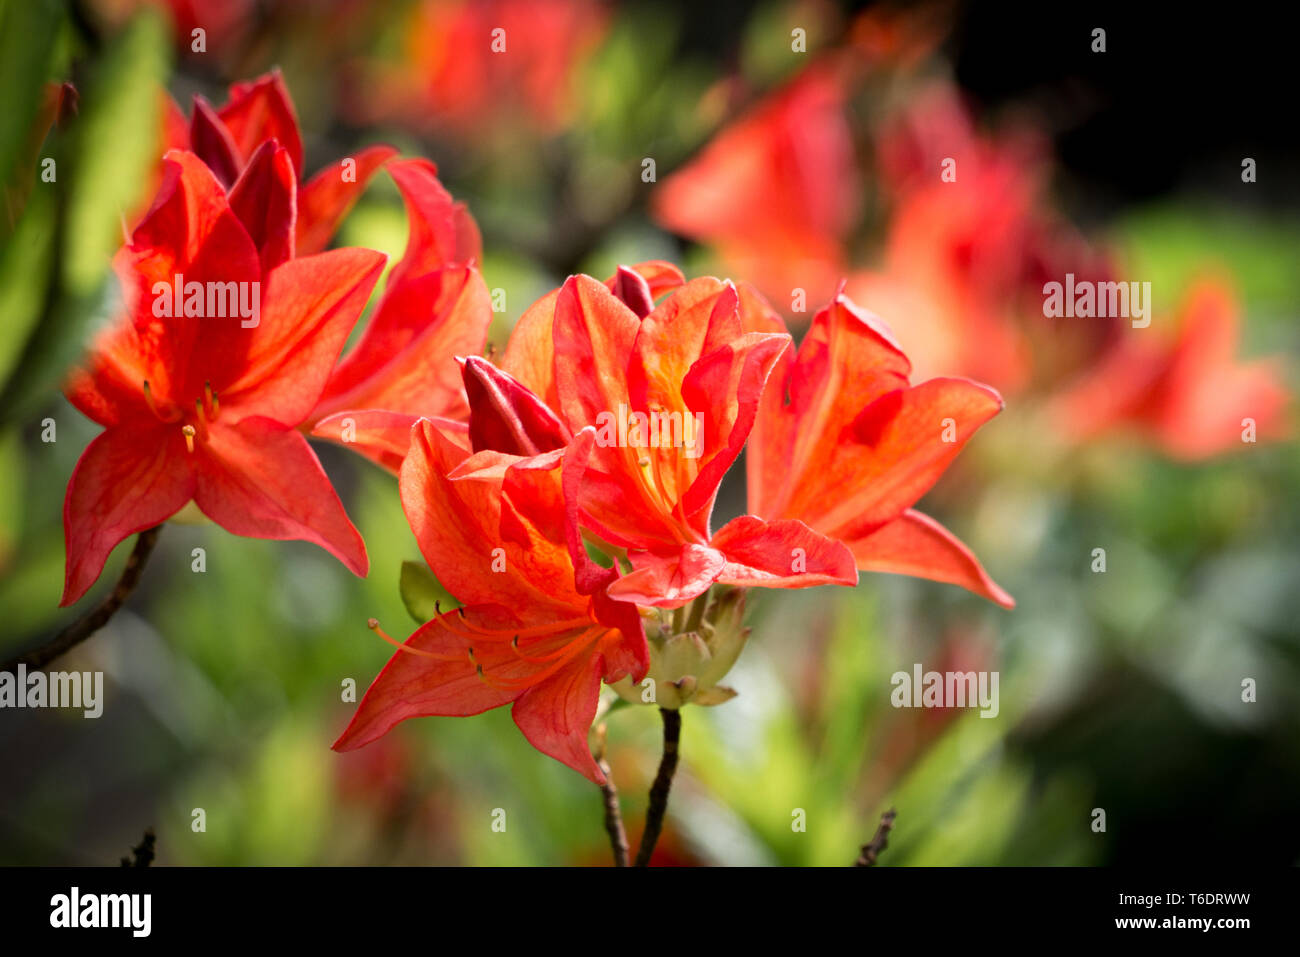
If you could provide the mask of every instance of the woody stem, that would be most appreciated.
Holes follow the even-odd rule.
[[[19,665],[32,669],[41,669],[103,627],[132,594],[138,583],[144,566],[155,545],[161,526],[156,526],[140,533],[118,581],[112,591],[90,612],[61,631],[49,643],[1,664],[0,670],[15,673]]]
[[[880,854],[888,845],[888,836],[893,827],[897,812],[892,808],[882,814],[878,827],[871,841],[861,847],[861,853],[853,865],[859,867],[867,867],[875,865]]]
[[[605,778],[605,783],[600,786],[604,801],[604,821],[613,854],[616,867],[629,867],[629,844],[622,818],[617,788],[614,783],[610,766],[605,757],[605,748],[606,728],[602,723],[596,730],[598,748],[594,756],[597,764]]]
[[[645,827],[635,864],[638,868],[647,866],[661,832],[667,809],[669,794],[678,762],[681,718],[679,710],[660,708],[664,729],[663,752],[657,775],[651,787]]]

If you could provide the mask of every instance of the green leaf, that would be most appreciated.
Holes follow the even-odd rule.
[[[25,206],[11,240],[0,248],[0,315],[5,319],[0,325],[0,388],[4,385],[21,360],[27,343],[42,315],[50,272],[55,234],[56,201],[52,190],[41,189],[32,194]]]
[[[137,16],[112,45],[86,93],[85,104],[76,128],[77,168],[69,198],[67,239],[64,249],[64,278],[71,293],[77,296],[93,295],[122,239],[122,218],[142,202],[141,186],[149,182],[149,172],[159,158],[161,119],[160,87],[165,83],[169,65],[169,43],[166,25],[158,15],[149,13]]]
[[[0,579],[11,569],[17,551],[21,533],[24,503],[24,470],[23,451],[17,430],[0,431]]]
[[[165,25],[158,13],[144,12],[110,42],[103,58],[90,70],[79,115],[67,132],[59,131],[53,138],[57,180],[37,185],[54,195],[52,223],[37,230],[43,236],[48,227],[59,252],[54,288],[46,289],[35,328],[16,363],[11,358],[12,376],[0,398],[0,420],[15,420],[47,399],[68,367],[76,361],[94,321],[107,319],[117,307],[117,289],[108,272],[113,254],[121,244],[124,218],[138,209],[145,197],[140,194],[158,160],[161,106],[159,92],[167,74],[169,41]],[[8,280],[16,269],[6,262],[3,271]],[[0,291],[0,302],[21,295]],[[18,282],[42,281],[31,276],[19,276]]]
[[[457,606],[456,602],[437,580],[427,566],[421,562],[403,561],[401,569],[399,587],[403,602],[408,612],[418,624],[423,624],[433,619],[438,614],[436,606],[440,603],[448,608],[453,608]]]
[[[42,92],[63,17],[63,4],[55,0],[3,0],[0,4],[0,89],[4,89],[5,105],[0,111],[0,184],[9,187],[12,179],[31,158],[33,128],[41,102]],[[7,235],[13,210],[5,210],[6,217],[0,235]]]

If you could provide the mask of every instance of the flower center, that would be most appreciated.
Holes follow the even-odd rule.
[[[166,424],[182,423],[181,430],[186,443],[187,450],[192,453],[195,446],[195,438],[204,443],[209,439],[208,423],[216,421],[220,414],[219,396],[211,389],[210,381],[205,383],[203,395],[195,399],[194,404],[195,411],[191,420],[186,422],[186,416],[179,406],[169,403],[161,405],[155,398],[148,380],[144,380],[142,388],[145,401],[150,411],[162,422]]]

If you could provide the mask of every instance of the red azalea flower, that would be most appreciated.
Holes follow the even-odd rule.
[[[546,403],[569,434],[595,427],[598,437],[582,491],[582,526],[611,548],[624,550],[635,571],[610,586],[610,596],[649,605],[676,608],[706,591],[715,582],[745,586],[798,587],[828,583],[854,584],[857,576],[848,550],[795,520],[769,522],[746,515],[712,533],[710,518],[719,483],[746,441],[768,373],[791,341],[786,333],[745,332],[741,296],[733,284],[706,277],[681,285],[656,307],[651,286],[639,272],[623,267],[611,287],[586,276],[576,276],[521,317],[507,348],[502,367]],[[652,275],[661,286],[676,282],[659,267]]]
[[[436,419],[445,432],[464,436],[469,407],[455,356],[481,354],[492,317],[490,295],[476,264],[482,252],[478,229],[463,204],[455,202],[439,182],[432,162],[416,160],[390,162],[386,168],[403,194],[410,231],[405,254],[389,275],[384,293],[356,346],[348,352],[333,373],[308,423],[313,434],[337,441],[396,473],[406,453],[414,421],[421,417]]]
[[[1248,419],[1254,421],[1256,440],[1282,437],[1289,431],[1285,418],[1289,397],[1275,360],[1237,361],[1236,354],[1239,339],[1240,309],[1230,289],[1218,281],[1201,281],[1188,292],[1177,318],[1174,336],[1163,336],[1158,329],[1128,329],[1114,348],[1058,399],[1055,408],[1065,432],[1082,442],[1107,432],[1128,429],[1152,440],[1171,457],[1192,462],[1242,446]]]
[[[939,82],[926,88],[884,126],[877,140],[877,162],[894,205],[887,230],[884,261],[879,272],[860,272],[850,278],[847,293],[858,302],[870,302],[880,313],[908,317],[896,330],[919,374],[958,374],[989,383],[1008,394],[1037,384],[1054,385],[1064,368],[1096,353],[1108,331],[1098,324],[1061,323],[1043,319],[1043,282],[1062,279],[1067,271],[1094,282],[1108,278],[1105,257],[1051,211],[1042,196],[1049,172],[1041,137],[1023,125],[995,138],[977,136],[970,114],[951,85]]]
[[[654,217],[668,230],[714,245],[728,268],[737,274],[756,277],[761,289],[778,301],[788,300],[794,288],[802,288],[818,302],[829,296],[845,269],[844,241],[854,221],[859,191],[851,134],[844,111],[845,89],[836,69],[829,63],[804,72],[792,84],[762,102],[759,107],[716,135],[699,157],[664,181],[654,194]]]
[[[194,153],[169,152],[163,184],[153,206],[114,261],[126,301],[123,315],[97,339],[83,367],[73,373],[65,391],[72,404],[106,429],[85,450],[70,479],[65,504],[67,563],[63,605],[79,599],[98,576],[111,549],[129,535],[167,519],[191,501],[219,525],[236,534],[273,539],[301,539],[318,543],[362,576],[368,567],[364,546],[316,458],[296,427],[307,417],[385,262],[380,252],[346,249],[290,260],[295,184],[285,150],[265,143],[229,193]]]
[[[766,390],[747,454],[749,509],[769,519],[798,519],[851,549],[858,570],[892,572],[958,584],[1007,608],[1014,600],[991,579],[971,552],[940,524],[911,507],[929,490],[979,426],[1003,408],[996,391],[963,378],[935,378],[914,386],[909,382],[910,363],[883,322],[841,294],[816,316],[796,355],[783,355]],[[770,308],[746,310],[747,328],[772,332],[782,329],[781,320]]]
[[[572,114],[574,82],[579,68],[605,32],[608,15],[603,5],[587,0],[424,0],[416,5],[402,32],[404,47],[396,60],[361,64],[361,78],[345,87],[349,111],[364,123],[395,119],[417,127],[482,136],[486,125],[500,130],[503,119],[527,129],[553,132],[563,127]]]
[[[226,105],[213,108],[203,97],[196,96],[188,124],[178,106],[168,97],[164,126],[164,141],[169,148],[191,150],[205,162],[224,186],[230,188],[262,144],[273,139],[288,151],[296,179],[301,181],[303,174],[303,148],[296,113],[280,72],[275,70],[255,80],[232,84]],[[390,146],[376,145],[360,150],[353,158],[356,167],[345,181],[343,168],[337,163],[324,168],[299,188],[294,243],[296,255],[308,255],[325,249],[348,211],[361,195],[373,174],[398,152]]]
[[[422,716],[468,716],[511,703],[515,723],[534,746],[600,784],[605,781],[588,747],[588,733],[596,711],[601,681],[612,682],[629,675],[639,682],[648,667],[648,650],[636,607],[608,600],[604,591],[619,572],[598,567],[586,556],[577,528],[576,491],[595,438],[590,429],[576,438],[571,446],[539,456],[522,457],[489,450],[471,455],[426,420],[414,426],[410,451],[400,471],[402,504],[422,552],[437,578],[465,607],[441,614],[415,631],[371,685],[335,750],[352,750],[380,737],[401,720]]]

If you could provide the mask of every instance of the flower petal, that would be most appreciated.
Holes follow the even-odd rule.
[[[461,265],[482,259],[477,229],[467,214],[464,204],[456,202],[437,178],[435,165],[425,158],[390,162],[387,168],[402,195],[408,216],[409,232],[405,254],[394,270],[395,276],[416,275],[454,265]]]
[[[297,178],[301,178],[303,166],[303,147],[294,108],[280,73],[278,69],[255,80],[237,83],[230,87],[228,103],[219,111],[219,116],[229,131],[243,162],[247,162],[258,147],[266,140],[275,139],[289,152]]]
[[[816,316],[782,382],[775,379],[754,440],[762,444],[761,459],[765,473],[755,487],[764,499],[750,501],[750,511],[768,517],[798,517],[820,525],[798,509],[823,497],[823,464],[840,444],[842,426],[884,393],[907,387],[910,365],[887,328],[878,318],[840,295]]]
[[[758,413],[760,401],[772,370],[790,347],[790,336],[783,334],[745,333],[723,347],[705,356],[693,365],[682,384],[682,394],[687,407],[702,418],[704,452],[697,476],[682,498],[683,509],[696,528],[706,532],[718,486],[746,443]]]
[[[861,571],[902,574],[959,585],[1006,608],[1015,607],[1015,600],[993,581],[970,550],[937,521],[913,509],[908,509],[901,516],[866,535],[847,542]]]
[[[918,386],[891,391],[875,399],[839,431],[837,444],[828,448],[817,461],[816,471],[802,482],[786,514],[800,516],[813,527],[841,540],[856,537],[900,515],[930,489],[978,428],[999,412],[1003,402],[994,390],[964,379],[933,379]]]
[[[224,188],[229,189],[236,180],[244,164],[243,158],[229,131],[208,102],[202,96],[194,96],[189,133],[190,148],[209,168]]]
[[[236,535],[275,540],[303,540],[319,545],[343,562],[355,574],[364,578],[369,568],[363,539],[347,517],[339,499],[313,451],[300,433],[266,417],[252,416],[232,425],[224,420],[209,424],[210,441],[197,443],[194,456],[203,458],[196,466],[197,486],[194,498],[200,509],[217,524]]]
[[[569,278],[562,287],[556,300],[553,326],[556,387],[561,415],[575,434],[587,425],[596,425],[600,414],[628,404],[627,370],[640,320],[601,283],[589,276],[577,275]]]
[[[359,150],[355,156],[344,158],[355,163],[351,177],[345,181],[343,166],[333,164],[322,169],[302,186],[298,196],[299,213],[296,226],[296,244],[299,255],[310,255],[324,250],[329,244],[343,220],[367,187],[372,176],[399,151],[387,145],[376,145]]]
[[[187,286],[192,282],[257,282],[260,275],[257,249],[229,205],[225,191],[205,164],[193,153],[172,151],[164,159],[164,180],[152,207],[134,231],[131,244],[119,252],[113,264],[123,288],[125,312],[95,340],[82,374],[75,374],[66,389],[71,402],[97,422],[112,424],[131,414],[153,417],[144,400],[143,383],[148,381],[157,404],[189,404],[202,393],[211,365],[223,366],[227,349],[238,355],[240,337],[228,335],[230,324],[239,323],[237,316],[229,320],[153,314],[159,303],[154,291],[158,283],[168,301],[178,274]],[[215,333],[214,348],[195,349],[204,333]],[[221,332],[227,332],[227,343],[221,343]]]
[[[520,692],[491,685],[480,678],[467,653],[467,644],[456,621],[462,613],[477,621],[479,610],[473,607],[443,614],[417,629],[403,645],[425,654],[397,651],[367,690],[347,728],[332,746],[335,751],[353,750],[379,738],[398,723],[409,718],[433,716],[467,716],[481,713],[513,701]],[[516,657],[515,671],[524,672],[527,664]],[[447,660],[437,660],[427,655],[444,655]]]
[[[831,584],[854,585],[858,579],[853,556],[843,543],[820,534],[798,520],[782,520],[769,522],[746,514],[732,520],[713,536],[711,545],[727,557],[727,564],[716,577],[719,583],[756,587],[800,588]]]
[[[89,444],[76,465],[68,485],[64,507],[66,555],[65,588],[60,604],[67,605],[79,600],[99,576],[112,549],[128,536],[160,523],[182,508],[194,496],[195,484],[180,427],[147,429],[135,424],[108,429]]]
[[[609,597],[619,601],[666,608],[677,608],[708,590],[727,565],[726,557],[718,550],[698,544],[686,544],[676,553],[628,552],[634,571],[612,583],[607,590]]]
[[[372,461],[394,474],[398,473],[409,449],[412,425],[420,418],[412,414],[379,410],[346,410],[319,420],[311,430],[311,435],[338,443]],[[469,450],[468,427],[462,422],[433,417],[431,419],[444,435],[454,439]]]
[[[289,426],[303,422],[316,404],[342,348],[384,267],[385,255],[369,249],[345,248],[285,262],[269,273],[263,290],[261,315],[256,327],[225,332],[227,340],[241,333],[236,344],[221,343],[228,349],[241,347],[245,350],[238,379],[220,391],[222,405],[239,406],[242,411],[269,416]]]
[[[469,433],[474,451],[491,450],[522,456],[534,456],[564,447],[569,441],[568,429],[541,400],[511,376],[480,357],[470,356],[462,361],[463,377],[471,409]]]
[[[515,324],[499,364],[505,370],[543,399],[554,409],[561,408],[555,382],[554,341],[553,319],[560,290],[555,289],[529,307]],[[683,284],[684,278],[678,267],[663,261],[654,260],[636,264],[630,268],[640,274],[650,287],[652,297],[657,297]],[[612,292],[618,273],[604,283]]]
[[[241,220],[259,251],[262,271],[266,273],[295,255],[294,237],[297,214],[297,181],[288,152],[273,141],[267,141],[259,147],[230,191],[229,200],[232,210]]]
[[[488,473],[466,474],[481,457],[491,457],[499,466],[513,458],[489,451],[473,457],[440,432],[434,423],[423,419],[412,428],[410,449],[400,469],[399,486],[403,509],[424,558],[442,585],[463,604],[497,604],[516,609],[529,609],[530,617],[573,618],[575,607],[585,608],[588,601],[574,590],[572,572],[563,543],[554,544],[545,556],[528,553],[528,543],[502,534],[502,485],[505,468],[497,468]],[[561,560],[567,572],[537,571],[539,564],[548,569]],[[499,562],[498,548],[505,551],[505,563]]]
[[[492,315],[489,294],[480,272],[472,266],[457,266],[418,275],[390,275],[388,286],[355,347],[346,354],[331,375],[313,418],[348,409],[384,409],[417,415],[462,419],[470,412],[456,356],[481,354]]]
[[[600,690],[602,665],[598,657],[579,657],[552,677],[525,692],[513,705],[512,716],[516,724],[533,746],[577,771],[595,783],[603,784],[605,780],[590,751],[588,736],[596,711]]]

